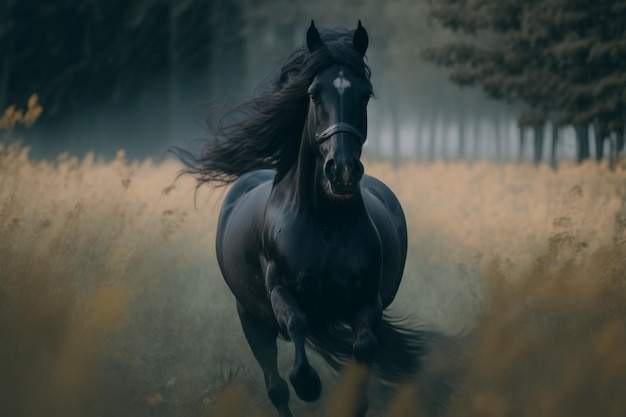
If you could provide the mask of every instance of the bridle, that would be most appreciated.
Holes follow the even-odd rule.
[[[317,144],[320,144],[327,140],[334,135],[341,132],[348,133],[355,137],[359,141],[362,146],[366,139],[365,135],[352,125],[348,123],[344,122],[338,122],[331,125],[322,132],[320,133],[316,133],[315,136]]]

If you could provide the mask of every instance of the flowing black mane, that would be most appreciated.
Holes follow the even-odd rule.
[[[278,367],[276,339],[281,335],[292,342],[294,355],[288,381],[300,400],[310,402],[320,399],[322,384],[319,375],[308,359],[307,349],[314,349],[336,370],[353,360],[380,376],[386,388],[410,379],[420,370],[427,351],[446,339],[435,332],[411,328],[405,320],[392,320],[382,312],[392,303],[400,286],[408,248],[406,221],[399,200],[383,182],[365,173],[360,159],[367,134],[367,104],[372,92],[369,67],[363,62],[370,39],[360,20],[354,32],[343,29],[319,32],[312,20],[306,35],[306,45],[297,49],[259,86],[255,95],[226,114],[199,156],[180,149],[173,150],[186,165],[181,174],[192,174],[197,180],[197,186],[207,183],[230,185],[223,200],[215,236],[215,251],[221,272],[236,301],[236,309],[246,340],[262,370],[268,397],[280,417],[293,417],[289,406],[290,388]],[[354,417],[365,417],[368,407],[366,392],[361,392],[353,407]]]
[[[223,185],[231,183],[245,173],[260,169],[275,169],[279,179],[297,162],[300,140],[307,114],[308,102],[307,89],[316,75],[334,64],[346,65],[369,82],[371,70],[353,46],[352,37],[354,32],[343,28],[321,31],[323,46],[311,53],[304,44],[282,61],[276,70],[260,83],[252,97],[241,103],[222,117],[212,135],[205,141],[203,151],[198,155],[177,147],[170,149],[185,165],[180,174],[191,174],[198,180],[198,187],[204,183]]]

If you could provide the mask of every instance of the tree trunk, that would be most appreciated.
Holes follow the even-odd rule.
[[[396,102],[397,95],[393,94],[391,99],[390,106],[391,131],[392,161],[393,166],[398,166],[400,162],[400,148],[399,144],[400,140],[399,135],[398,122],[399,118],[397,112],[398,107]]]
[[[437,130],[436,132],[437,127],[438,119],[437,121],[438,112],[435,108],[431,115],[430,122],[431,126],[430,133],[428,148],[428,155],[429,161],[433,161],[436,156],[436,136]]]
[[[422,113],[418,110],[415,115],[415,141],[414,139],[415,148],[414,152],[413,159],[418,159],[419,157],[421,140],[420,135],[421,137],[421,126],[423,122],[422,115]]]
[[[0,116],[4,113],[5,109],[11,104],[9,102],[12,91],[10,87],[10,80],[13,50],[15,43],[15,30],[10,33],[4,33],[4,42],[2,43],[1,54],[2,59],[0,65]],[[15,2],[4,2],[0,7],[3,9],[3,18],[0,18],[0,26],[11,28],[12,26],[8,21],[13,14],[12,8]],[[28,93],[41,93],[38,91],[36,92],[32,91]]]
[[[9,95],[9,72],[11,60],[10,56],[10,52],[7,48],[3,53],[3,58],[0,70],[0,115],[4,113],[4,111],[9,105],[8,99]]]
[[[590,157],[589,142],[588,125],[580,125],[575,127],[576,132],[577,148],[577,162],[581,163]]]
[[[472,150],[472,154],[470,159],[473,161],[479,159],[479,151],[480,129],[480,116],[478,113],[474,113],[473,122],[473,133]]]
[[[607,136],[607,129],[606,124],[598,122],[594,125],[595,133],[595,137],[596,159],[598,162],[602,160],[604,156],[604,143]]]
[[[176,125],[178,109],[180,108],[180,90],[179,86],[180,78],[180,64],[178,44],[179,33],[178,28],[178,19],[180,11],[174,2],[170,0],[169,4],[169,30],[168,57],[168,117],[167,121],[168,141],[173,142],[176,138]]]
[[[537,165],[542,161],[543,157],[544,132],[544,127],[542,123],[541,125],[536,125],[533,127],[534,131],[534,163]]]
[[[519,126],[519,147],[518,160],[520,163],[523,159],[524,155],[524,143],[525,139],[524,134],[524,128],[523,126]]]
[[[214,44],[219,47],[211,48],[212,75],[212,96],[219,102],[232,104],[249,95],[250,91],[258,82],[258,70],[255,66],[260,59],[262,52],[271,53],[271,49],[277,46],[273,44],[268,44],[258,41],[266,36],[275,35],[280,29],[276,27],[270,27],[254,19],[245,20],[239,2],[223,0],[207,3],[214,4],[213,9],[214,17],[210,28],[214,40],[220,39]],[[245,24],[253,26],[255,33],[258,29],[258,36],[244,39],[243,31],[232,29],[242,27]],[[280,51],[290,47],[291,43],[280,45]],[[250,74],[247,83],[241,81],[246,79]],[[287,34],[288,30],[283,29]]]
[[[617,163],[617,152],[616,139],[612,134],[608,136],[609,146],[609,166],[610,170],[614,170]]]
[[[462,108],[461,110],[459,120],[459,130],[458,134],[459,138],[458,159],[462,161],[466,158],[465,139],[465,121],[464,112]]]
[[[492,115],[492,124],[493,138],[495,141],[495,150],[496,152],[495,159],[498,163],[502,158],[502,145],[500,136],[499,132],[500,128],[500,112],[494,111]]]
[[[502,160],[501,162],[509,159],[510,144],[509,143],[508,118],[508,112],[503,109],[501,112],[501,114],[498,131],[498,139],[502,145]]]
[[[618,160],[623,154],[624,148],[624,128],[621,128],[616,130],[616,152]]]
[[[559,130],[557,125],[552,121],[552,131],[550,155],[550,163],[551,167],[555,170],[558,168],[558,164],[556,152],[559,139]]]

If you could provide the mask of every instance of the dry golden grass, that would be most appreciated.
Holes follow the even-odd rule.
[[[260,373],[242,337],[231,296],[217,269],[213,244],[219,203],[224,191],[201,190],[194,208],[193,181],[184,178],[172,185],[178,166],[175,162],[128,162],[121,152],[116,160],[107,163],[90,156],[81,161],[63,155],[55,162],[34,162],[20,146],[0,144],[0,415],[41,416],[121,415],[126,416],[200,416],[273,415],[262,388]],[[624,234],[626,169],[608,170],[604,164],[564,165],[558,171],[526,165],[464,164],[406,165],[394,170],[384,163],[367,163],[366,171],[383,179],[398,193],[408,217],[411,247],[404,281],[397,302],[397,312],[416,314],[423,322],[451,332],[474,329],[464,349],[436,353],[415,383],[402,387],[389,405],[372,398],[372,415],[401,416],[425,415],[437,407],[433,381],[443,378],[456,387],[444,416],[539,416],[626,415],[626,402],[621,395],[626,385],[626,247]],[[325,381],[325,395],[320,405],[312,406],[293,401],[297,415],[347,415],[360,386],[370,377],[356,366],[338,381]],[[289,345],[280,344],[281,367],[287,371],[290,359]]]
[[[175,339],[179,333],[187,337],[212,318],[205,307],[200,308],[206,315],[198,318],[194,310],[204,298],[197,295],[197,290],[207,290],[210,273],[217,273],[212,256],[216,203],[207,201],[204,212],[193,209],[192,181],[180,181],[180,188],[171,186],[178,166],[172,163],[156,166],[149,161],[128,163],[121,152],[115,161],[106,163],[89,156],[82,161],[62,155],[57,162],[33,162],[28,159],[26,150],[13,145],[0,145],[0,353],[0,407],[10,415],[38,416],[43,409],[51,416],[85,415],[86,409],[102,406],[115,409],[116,404],[156,404],[155,397],[178,372],[166,368],[169,375],[157,375],[177,347]],[[196,287],[195,275],[205,275],[207,284]],[[211,342],[202,342],[202,348],[211,348]],[[209,350],[207,360],[214,360]],[[118,402],[111,402],[111,396],[118,398]],[[171,400],[163,393],[164,401]]]
[[[568,256],[555,260],[556,251],[541,257],[518,279],[513,280],[501,271],[499,259],[493,260],[486,273],[490,296],[490,307],[479,319],[473,344],[468,351],[470,356],[459,384],[466,390],[454,400],[451,416],[538,416],[563,417],[596,415],[616,417],[626,415],[626,399],[623,394],[626,386],[626,264],[626,240],[621,236],[612,243],[584,256],[580,255],[580,242],[575,239],[560,239]]]
[[[26,128],[32,127],[43,111],[42,107],[38,102],[39,98],[37,94],[32,94],[27,101],[27,106],[26,110],[18,109],[15,104],[11,105],[5,109],[4,113],[0,117],[0,131],[4,130],[9,133],[11,133],[15,127],[20,125]]]

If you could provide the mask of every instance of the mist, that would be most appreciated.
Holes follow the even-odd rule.
[[[422,60],[420,52],[423,47],[451,37],[450,33],[427,17],[427,2],[411,6],[412,21],[399,21],[402,10],[390,5],[381,10],[364,2],[358,10],[343,10],[330,1],[314,5],[276,1],[261,5],[247,1],[188,2],[180,5],[164,2],[111,3],[105,7],[96,2],[80,7],[76,4],[52,5],[32,1],[24,3],[6,3],[0,26],[7,28],[1,39],[6,46],[4,61],[6,69],[0,96],[0,110],[14,104],[22,108],[30,94],[38,94],[44,111],[35,127],[15,133],[30,149],[33,158],[54,158],[63,151],[82,158],[90,150],[111,160],[121,148],[132,158],[165,158],[169,145],[187,146],[195,139],[206,137],[221,114],[254,92],[255,88],[294,47],[303,43],[308,23],[315,18],[320,27],[355,26],[360,18],[370,33],[371,44],[367,59],[372,69],[376,99],[372,101],[369,115],[371,129],[366,151],[371,158],[470,160],[516,160],[520,154],[519,137],[515,127],[519,106],[487,99],[478,88],[461,88],[449,83],[446,71]],[[565,139],[559,157],[571,158],[570,139]],[[29,33],[28,27],[41,27],[46,29]],[[13,40],[18,36],[23,40],[18,44]]]
[[[522,100],[494,99],[477,83],[461,87],[450,79],[455,70],[424,60],[424,50],[458,40],[487,45],[498,37],[479,31],[479,40],[450,29],[430,13],[433,2],[402,0],[391,2],[309,2],[280,0],[150,1],[41,2],[8,0],[0,4],[0,110],[15,117],[0,119],[0,415],[14,416],[207,416],[274,415],[265,393],[263,378],[241,331],[234,300],[218,269],[214,244],[218,213],[227,188],[199,187],[191,177],[177,177],[182,165],[166,152],[171,145],[197,150],[221,115],[254,92],[256,87],[304,38],[312,18],[319,28],[355,27],[359,18],[371,37],[367,57],[375,93],[368,110],[368,137],[364,149],[365,172],[386,182],[401,201],[409,227],[409,250],[403,282],[390,311],[413,319],[418,326],[465,338],[457,350],[436,352],[426,359],[424,372],[401,385],[390,399],[372,382],[370,415],[562,416],[626,416],[625,381],[626,169],[619,147],[619,123],[604,141],[601,119],[560,120],[555,109],[540,114],[540,122],[523,120],[530,105]],[[311,359],[323,378],[322,400],[312,405],[294,399],[294,413],[300,416],[345,415],[343,397],[365,378],[358,368],[335,375],[317,355]],[[290,342],[279,341],[280,371],[286,376],[293,360]],[[34,93],[42,110],[32,125],[22,122]],[[432,392],[433,381],[442,381],[456,393],[444,401]],[[432,414],[432,402],[449,406]]]

